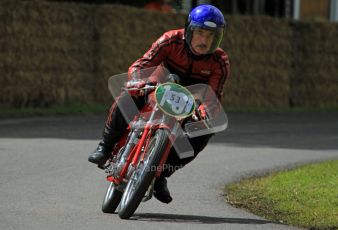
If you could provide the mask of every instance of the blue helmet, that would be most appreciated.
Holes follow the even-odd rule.
[[[208,29],[216,32],[215,36],[210,49],[208,53],[214,52],[219,46],[222,40],[226,23],[223,15],[221,11],[217,8],[211,5],[205,4],[196,7],[192,9],[188,17],[188,20],[185,27],[185,40],[191,49],[191,43],[193,31],[197,28]]]

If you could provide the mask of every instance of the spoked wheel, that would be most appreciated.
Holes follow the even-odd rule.
[[[139,163],[132,175],[123,194],[120,206],[119,214],[120,218],[124,219],[128,219],[136,210],[145,194],[155,175],[157,166],[159,165],[162,155],[164,152],[169,140],[168,135],[168,131],[163,129],[158,129],[152,137],[150,141],[146,150],[146,155],[144,161]]]
[[[114,213],[120,202],[123,194],[121,191],[117,190],[114,184],[114,183],[111,182],[107,190],[106,195],[103,201],[102,207],[102,211],[105,213]]]

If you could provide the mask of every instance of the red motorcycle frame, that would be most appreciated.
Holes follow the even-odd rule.
[[[161,83],[177,79],[162,67],[157,67],[145,72],[140,75],[148,80],[156,75],[157,85],[147,85],[143,88],[137,90],[145,92],[153,98],[161,94],[157,91],[163,90],[163,100],[145,104],[138,115],[135,116],[133,120],[128,121],[129,125],[124,135],[116,145],[112,153],[112,157],[103,167],[108,174],[107,179],[110,183],[102,205],[102,211],[108,213],[114,213],[117,208],[120,218],[125,219],[129,218],[135,212],[141,201],[149,200],[152,197],[153,185],[155,178],[159,177],[161,173],[171,148],[174,147],[178,153],[180,158],[193,156],[193,150],[186,136],[193,137],[221,131],[227,127],[227,118],[218,101],[215,95],[209,86],[200,84],[185,88],[176,84],[172,85],[167,85]],[[120,75],[110,82],[110,90],[116,98],[118,95],[118,88],[117,79],[121,78],[121,82],[125,82],[127,75]],[[163,105],[166,104],[176,113],[182,113],[178,116],[167,111]],[[206,100],[209,105],[207,108],[201,109],[200,104],[205,104]],[[176,87],[176,91],[165,91],[171,87]],[[119,108],[124,109],[128,110],[128,108]],[[129,106],[131,107],[132,100]]]

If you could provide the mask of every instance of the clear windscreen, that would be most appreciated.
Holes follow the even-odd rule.
[[[139,110],[133,100],[131,96],[125,98],[123,106],[118,99],[122,92],[127,92],[124,89],[129,79],[128,77],[128,73],[123,73],[117,75],[111,76],[108,81],[108,87],[113,97],[121,111],[127,123],[131,122],[135,116],[140,114]],[[161,65],[158,66],[140,70],[133,73],[132,74],[131,78],[136,79],[141,79],[147,82],[157,82],[159,83],[168,81],[169,71]]]
[[[226,129],[228,124],[228,120],[225,112],[223,108],[216,95],[210,86],[205,84],[197,84],[185,87],[193,94],[195,99],[205,106],[208,118],[204,120],[194,121],[187,122],[184,127],[185,131],[190,138],[206,135],[208,134],[220,132]]]

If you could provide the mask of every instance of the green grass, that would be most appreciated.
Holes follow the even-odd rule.
[[[262,178],[252,178],[227,186],[227,199],[232,205],[246,209],[269,220],[281,222],[295,226],[313,229],[338,229],[338,160],[332,160],[326,162],[311,164],[292,170],[278,173]]]
[[[79,105],[59,106],[55,106],[44,108],[0,108],[0,118],[24,117],[37,116],[46,116],[61,115],[84,114],[91,114],[102,113],[108,110],[110,106],[106,105],[99,104],[97,105]]]

